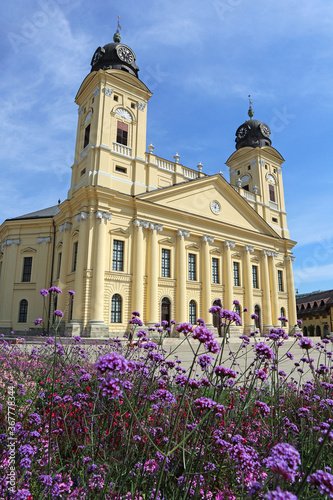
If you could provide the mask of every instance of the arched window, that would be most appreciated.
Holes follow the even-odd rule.
[[[235,312],[239,314],[240,316],[241,312],[241,306],[239,304],[235,304]]]
[[[316,336],[322,337],[321,336],[321,328],[318,324],[316,327]]]
[[[23,299],[20,301],[19,310],[19,322],[22,323],[26,323],[27,321],[28,303],[29,302],[25,299]]]
[[[168,322],[168,326],[170,326],[171,304],[171,303],[168,297],[164,297],[162,298],[161,307],[161,321],[166,321]]]
[[[281,306],[280,313],[280,317],[285,317],[285,309],[282,307]],[[281,326],[284,327],[286,326],[286,323],[283,319],[281,322]]]
[[[254,312],[257,316],[257,318],[255,320],[255,328],[260,331],[261,326],[260,315],[260,309],[259,305],[256,305],[254,311]]]
[[[303,334],[305,337],[308,333],[307,327],[305,325],[303,328]]]
[[[213,314],[213,325],[215,328],[219,328],[220,324],[220,316],[219,311],[218,311]],[[221,299],[217,299],[213,301],[213,306],[217,306],[222,307],[222,304]]]
[[[194,300],[191,300],[189,304],[189,322],[193,325],[195,325],[197,320],[196,303]]]
[[[120,295],[115,293],[112,297],[111,304],[111,323],[120,323],[123,321],[121,320],[122,314],[122,299]]]

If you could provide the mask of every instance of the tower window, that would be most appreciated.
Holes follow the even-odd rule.
[[[162,277],[170,277],[170,250],[168,249],[162,249]]]
[[[131,103],[131,108],[134,109],[135,109],[135,103]]]
[[[220,283],[219,282],[219,270],[218,266],[219,260],[216,258],[212,258],[212,282],[216,284]]]
[[[274,186],[270,184],[269,187],[269,193],[270,201],[274,202],[276,201],[275,196],[275,191]]]
[[[281,270],[278,270],[278,288],[280,292],[283,292],[283,274]]]
[[[188,257],[188,279],[191,280],[196,280],[196,255],[194,254],[189,254]]]
[[[118,101],[118,96],[114,95],[113,99],[115,100],[113,101]]]
[[[274,223],[278,223],[278,219],[276,218],[272,218],[272,220]]]
[[[113,262],[112,269],[115,271],[123,271],[123,266],[124,246],[124,241],[114,240],[113,243]]]
[[[245,185],[241,187],[243,188],[243,190],[249,191],[249,185]]]
[[[117,124],[117,137],[116,142],[123,145],[127,146],[128,142],[128,124],[118,121]]]
[[[30,282],[31,280],[32,262],[32,257],[26,257],[24,258],[23,271],[22,282]]]
[[[24,299],[20,301],[19,308],[19,323],[26,323],[27,321],[28,303],[29,302],[25,299]]]
[[[240,170],[238,170],[237,173],[237,175],[240,175]]]
[[[111,304],[111,323],[121,323],[122,307],[122,299],[120,295],[115,293],[112,297]]]
[[[91,124],[87,125],[86,130],[85,128],[84,143],[84,149],[87,145],[88,146],[90,138],[90,125]]]
[[[193,300],[191,300],[189,304],[189,321],[192,325],[196,324],[197,319],[196,316],[197,316],[196,311],[196,302]]]
[[[59,279],[60,275],[61,265],[62,257],[62,253],[61,251],[58,255],[57,272],[57,279]]]
[[[117,166],[116,165],[115,170],[118,172],[126,174],[127,172],[127,168],[119,166]]]
[[[79,242],[75,242],[73,248],[73,257],[72,272],[74,272],[76,271],[77,261],[78,243]]]
[[[234,286],[240,286],[239,268],[239,263],[237,262],[233,262],[233,268],[234,282]]]
[[[247,168],[249,171],[251,168],[250,164]]]

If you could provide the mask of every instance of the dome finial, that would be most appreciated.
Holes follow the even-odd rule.
[[[113,37],[113,39],[115,43],[119,43],[121,40],[121,36],[119,30],[121,30],[122,29],[119,22],[120,16],[116,16],[118,17],[117,30]]]
[[[252,108],[252,102],[250,98],[251,98],[251,95],[248,95],[249,101],[249,106],[248,115],[250,118],[251,119],[253,118],[254,114],[254,112]]]

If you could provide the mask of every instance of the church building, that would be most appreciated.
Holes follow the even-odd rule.
[[[291,330],[297,322],[292,263],[294,242],[290,239],[287,225],[282,176],[283,157],[271,144],[269,126],[255,119],[250,105],[249,119],[236,130],[236,149],[226,161],[230,174],[229,183],[221,173],[206,175],[200,162],[195,170],[182,165],[178,153],[169,161],[156,155],[152,143],[146,148],[147,114],[148,102],[152,94],[138,76],[138,68],[133,50],[122,43],[118,30],[113,42],[97,49],[91,61],[91,70],[80,86],[75,100],[78,106],[78,119],[74,161],[67,199],[59,205],[4,221],[0,228],[0,333],[42,330],[34,325],[34,320],[57,308],[64,311],[62,330],[69,334],[96,337],[118,335],[128,331],[132,310],[139,311],[146,328],[162,320],[195,323],[200,316],[211,327],[213,319],[208,309],[220,298],[225,309],[236,309],[242,313],[242,325],[238,332],[251,332],[256,327],[263,333],[273,326],[280,326],[279,316],[287,316]],[[57,303],[48,304],[43,313],[43,301],[38,291],[51,286],[58,286],[64,293],[57,295]],[[68,289],[75,291],[75,301],[69,302]],[[259,319],[250,319],[255,312]]]

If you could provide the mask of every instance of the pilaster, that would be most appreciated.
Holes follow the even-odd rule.
[[[133,274],[132,297],[132,311],[137,310],[142,316],[143,312],[143,304],[144,272],[143,245],[144,237],[143,228],[149,228],[149,223],[150,222],[136,219],[133,220],[134,232],[133,264]]]
[[[294,283],[292,263],[296,258],[291,255],[285,256],[287,277],[286,278],[288,295],[289,321],[289,326],[291,330],[297,324],[297,318],[296,301]]]
[[[178,229],[177,232],[177,272],[176,305],[176,321],[179,323],[187,321],[186,312],[186,269],[187,271],[186,259],[185,238],[190,236],[189,232],[184,230]]]
[[[62,252],[61,265],[58,283],[58,288],[62,289],[62,294],[58,294],[57,308],[64,312],[66,307],[67,293],[66,295],[67,287],[67,276],[69,268],[70,241],[70,235],[72,224],[68,222],[62,223],[59,228],[59,231],[63,233],[63,239]]]
[[[271,253],[270,251],[264,250],[261,253],[262,259],[261,257],[262,271],[261,273],[262,277],[262,285],[263,297],[262,301],[263,309],[263,316],[262,320],[263,328],[263,333],[267,333],[272,326],[272,312],[271,308],[270,287],[269,274],[268,257]]]
[[[214,242],[214,238],[210,236],[204,235],[201,237],[202,245],[202,256],[201,260],[202,272],[202,308],[201,315],[205,321],[207,325],[211,326],[211,315],[208,311],[211,306],[211,264],[210,259],[209,244]]]
[[[158,300],[158,287],[159,265],[158,236],[158,231],[163,231],[163,226],[159,224],[149,222],[149,233],[148,268],[148,290],[147,313],[147,325],[152,326],[159,321]]]
[[[233,287],[232,272],[232,268],[231,249],[235,247],[235,243],[231,241],[224,241],[224,250],[223,263],[224,273],[223,271],[224,279],[224,296],[223,307],[230,310],[232,309],[233,297]]]
[[[251,263],[250,256],[254,251],[253,247],[248,245],[244,247],[244,259],[243,263],[244,285],[245,290],[244,305],[248,310],[248,311],[244,313],[244,333],[250,333],[253,329],[253,321],[250,316],[254,313],[253,290],[252,268]]]

